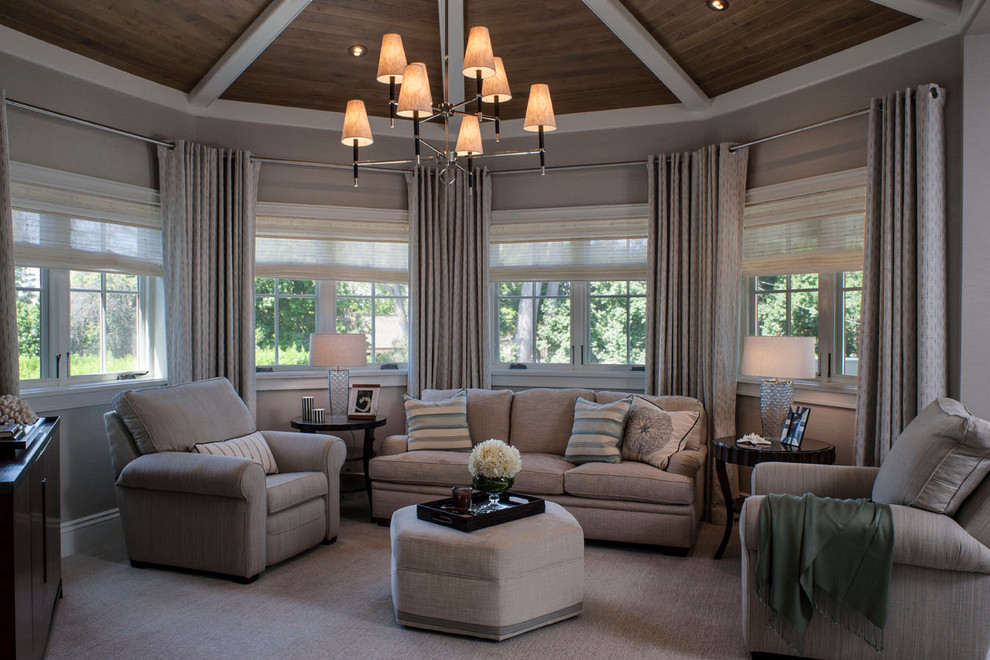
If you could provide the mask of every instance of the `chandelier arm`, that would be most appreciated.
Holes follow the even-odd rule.
[[[435,111],[433,115],[428,116],[430,117],[422,118],[419,120],[421,124],[443,116],[443,113],[439,111]]]
[[[483,121],[491,122],[496,120],[496,117],[492,115],[487,115],[483,114],[479,116],[477,113],[460,110],[452,110],[452,113],[461,115],[470,116],[474,116],[478,117]]]
[[[455,162],[452,163],[456,168],[467,174],[470,174],[470,171],[455,161]]]
[[[446,156],[446,154],[432,145],[424,139],[420,137],[421,138],[417,138],[421,144],[426,146],[427,148],[431,150],[437,155]]]
[[[510,151],[488,153],[476,155],[473,158],[486,158],[512,156],[535,155],[541,153],[541,150],[537,149],[532,150]]]
[[[457,104],[452,105],[450,109],[455,111],[459,108],[461,108],[469,104],[477,101],[481,98],[480,95],[476,95],[476,96],[465,100]],[[464,114],[478,114],[476,113],[461,113]]]
[[[401,164],[410,164],[415,162],[415,159],[406,159],[398,160],[392,159],[394,160],[369,160],[357,161],[357,165],[361,166],[365,166]]]

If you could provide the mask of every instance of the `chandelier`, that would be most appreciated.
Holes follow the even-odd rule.
[[[539,154],[541,174],[545,174],[545,132],[557,129],[548,84],[531,84],[523,130],[538,133],[538,149],[484,153],[480,124],[493,121],[496,142],[500,142],[500,107],[512,98],[502,58],[494,56],[488,27],[477,26],[470,29],[463,61],[463,76],[476,82],[475,96],[455,104],[449,102],[449,61],[445,38],[441,39],[444,92],[444,100],[434,106],[425,62],[407,62],[400,34],[388,33],[383,35],[376,81],[389,85],[389,106],[390,126],[394,127],[396,118],[412,120],[415,158],[400,160],[359,161],[359,148],[373,144],[373,138],[364,101],[356,99],[347,102],[341,142],[353,148],[353,165],[354,187],[358,186],[359,166],[366,165],[421,164],[423,159],[435,161],[441,181],[448,184],[454,182],[456,170],[466,172],[470,187],[474,186],[474,158]],[[420,136],[420,124],[442,120],[444,137],[441,149]],[[450,148],[450,121],[459,115],[461,122],[455,146]],[[442,4],[445,32],[449,19],[446,1]],[[483,112],[483,104],[491,107],[491,115]],[[424,158],[420,152],[423,146],[429,151]],[[459,161],[466,158],[466,167]]]

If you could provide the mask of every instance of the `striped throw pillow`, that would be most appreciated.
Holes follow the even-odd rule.
[[[278,467],[270,448],[260,431],[255,432],[241,437],[220,442],[202,443],[193,446],[193,451],[204,454],[249,458],[262,466],[266,474],[274,474],[278,472]]]
[[[576,402],[572,432],[565,451],[564,460],[576,464],[595,462],[619,463],[621,459],[620,447],[626,420],[632,404],[632,396],[611,403],[599,404],[591,402],[579,397]]]
[[[430,449],[435,450],[469,451],[473,448],[467,421],[467,391],[462,389],[452,397],[435,402],[425,402],[404,394],[408,438],[407,445],[409,451]]]

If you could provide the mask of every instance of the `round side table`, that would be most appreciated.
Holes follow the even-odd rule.
[[[350,419],[345,416],[329,417],[325,422],[318,422],[308,421],[300,417],[293,418],[290,422],[291,426],[303,433],[331,433],[337,431],[349,431],[364,430],[364,436],[362,456],[355,458],[346,458],[345,462],[361,460],[363,467],[365,487],[370,503],[372,498],[371,485],[369,474],[369,461],[374,455],[374,429],[384,426],[388,420],[382,416],[374,419]]]
[[[730,539],[734,516],[741,511],[741,506],[737,509],[733,500],[726,468],[727,463],[743,466],[754,466],[763,462],[782,462],[816,464],[833,464],[835,460],[835,447],[831,443],[806,438],[799,447],[783,445],[775,439],[771,445],[754,446],[747,443],[738,443],[736,436],[718,438],[713,444],[716,472],[726,506],[726,526],[722,541],[715,555],[715,559],[721,559]]]

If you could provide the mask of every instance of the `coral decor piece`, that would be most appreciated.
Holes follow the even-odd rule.
[[[38,418],[24,401],[16,396],[10,394],[0,395],[0,424],[16,423],[20,424],[29,425],[36,422]]]

